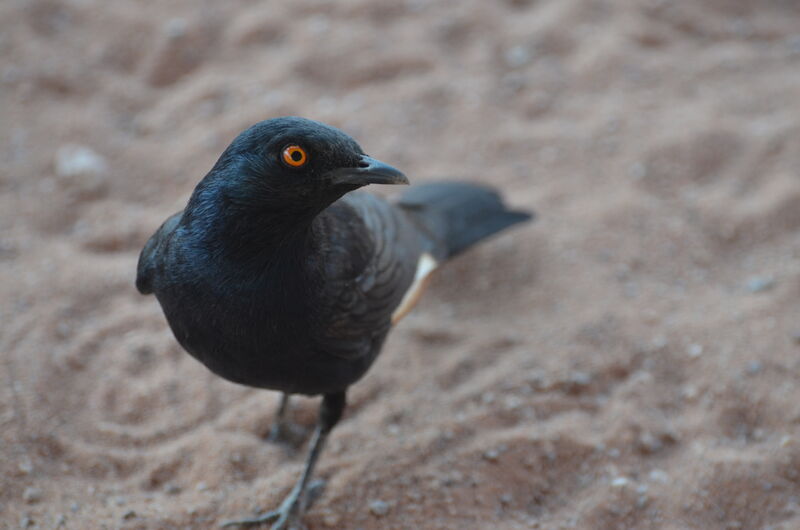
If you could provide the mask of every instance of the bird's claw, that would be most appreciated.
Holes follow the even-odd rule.
[[[298,502],[290,503],[288,505],[286,501],[279,508],[252,518],[227,521],[221,524],[221,528],[236,527],[250,527],[275,522],[270,528],[273,530],[291,530],[297,518],[298,512]]]
[[[274,510],[249,519],[242,519],[226,521],[220,525],[221,528],[238,527],[236,526],[246,527],[255,526],[271,522],[279,518],[288,519],[288,514],[283,514],[280,509],[278,510]],[[273,525],[272,530],[279,528],[283,528],[283,526],[276,526],[281,522],[277,520],[276,525]]]
[[[293,490],[284,500],[279,508],[252,518],[233,520],[225,522],[219,525],[223,528],[234,527],[250,527],[274,522],[269,530],[292,530],[299,521],[300,517],[305,510],[309,506],[320,496],[325,485],[324,480],[316,480],[309,485],[304,496],[298,490]]]

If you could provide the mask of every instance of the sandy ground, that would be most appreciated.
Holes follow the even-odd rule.
[[[539,220],[471,251],[440,272],[419,307],[394,331],[374,369],[350,391],[350,406],[318,469],[329,485],[306,519],[309,528],[800,529],[800,4],[792,0],[568,0],[446,1],[138,2],[4,0],[0,5],[0,497],[0,526],[11,528],[212,528],[221,520],[274,506],[293,484],[305,453],[263,440],[279,396],[218,380],[176,346],[153,297],[139,297],[133,286],[137,252],[162,219],[182,207],[193,187],[236,133],[256,121],[278,115],[303,115],[339,126],[359,139],[369,153],[405,170],[415,182],[459,176],[499,186],[515,206],[534,208]],[[315,421],[317,400],[301,399],[291,412],[307,435]]]

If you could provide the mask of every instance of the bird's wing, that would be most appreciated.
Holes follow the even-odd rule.
[[[140,293],[145,294],[151,294],[153,291],[153,286],[154,276],[158,266],[159,257],[166,242],[173,233],[183,214],[183,210],[169,217],[149,239],[140,254],[137,267],[137,271],[136,286]]]
[[[330,353],[347,358],[357,358],[372,353],[377,342],[382,341],[390,326],[405,314],[417,297],[425,276],[433,270],[435,263],[426,250],[426,240],[418,228],[400,209],[371,194],[357,192],[349,194],[325,211],[328,222],[327,246],[324,256],[326,274],[324,314],[331,315],[323,327],[321,343]]]

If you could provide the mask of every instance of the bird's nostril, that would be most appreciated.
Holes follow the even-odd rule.
[[[360,168],[365,168],[369,167],[370,164],[366,161],[362,159],[362,160],[359,161],[358,166]]]

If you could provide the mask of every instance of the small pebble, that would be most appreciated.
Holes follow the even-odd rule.
[[[694,343],[688,346],[687,350],[687,354],[692,358],[696,358],[702,355],[704,349],[702,345]]]
[[[763,364],[759,361],[754,360],[749,362],[746,370],[749,375],[756,375],[760,373],[763,369]]]
[[[646,454],[651,454],[660,451],[663,447],[662,441],[651,433],[646,431],[640,435],[638,442],[639,442],[639,449]]]
[[[56,153],[55,162],[55,166],[56,174],[61,177],[72,177],[80,175],[89,175],[93,176],[103,173],[107,168],[107,164],[104,158],[88,147],[79,145],[69,144],[60,147]]]
[[[187,32],[189,25],[185,19],[176,17],[168,20],[163,28],[165,33],[169,39],[174,40],[178,39],[184,36]]]
[[[504,57],[508,66],[513,67],[520,67],[531,61],[531,52],[524,46],[520,45],[516,45],[505,51]]]
[[[767,291],[771,289],[775,286],[775,279],[771,277],[753,276],[748,279],[746,283],[746,289],[752,293],[757,293]]]
[[[691,400],[695,399],[699,395],[699,390],[693,385],[690,384],[683,387],[682,392],[681,392],[684,398]]]
[[[23,500],[29,504],[33,504],[41,501],[43,495],[41,489],[34,487],[29,487],[24,490],[23,495]]]
[[[591,383],[592,379],[591,374],[584,372],[577,371],[579,372],[572,372],[569,376],[568,382],[571,387],[586,387]]]
[[[378,517],[385,516],[389,511],[389,505],[385,501],[379,500],[375,500],[369,503],[369,509],[372,514]]]
[[[616,477],[611,481],[611,485],[614,487],[623,487],[629,484],[629,479],[625,477]]]
[[[18,464],[18,468],[20,472],[26,475],[30,474],[33,470],[33,466],[31,462],[28,460],[24,460]]]
[[[650,471],[649,475],[649,479],[654,482],[665,484],[669,482],[669,475],[664,471],[660,469],[655,469]]]
[[[651,342],[652,349],[659,350],[664,348],[668,345],[668,341],[666,337],[662,335],[660,335],[653,338]]]
[[[644,164],[640,162],[635,162],[629,169],[629,175],[633,178],[639,180],[644,179],[647,175],[647,168]]]
[[[499,450],[495,449],[489,449],[483,453],[483,458],[489,461],[494,462],[499,458],[500,452]]]

